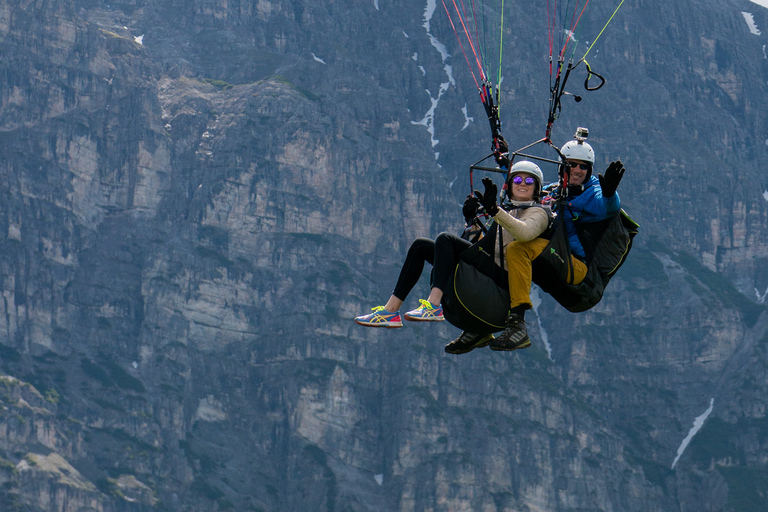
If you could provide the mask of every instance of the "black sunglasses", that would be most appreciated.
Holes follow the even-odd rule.
[[[584,170],[589,170],[589,166],[588,164],[572,162],[568,162],[567,165],[571,168],[580,168]]]

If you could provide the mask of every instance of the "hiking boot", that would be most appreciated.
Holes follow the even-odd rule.
[[[476,334],[464,331],[459,337],[445,346],[445,352],[452,354],[463,354],[471,351],[477,348],[481,348],[487,346],[494,338],[494,334],[481,335],[483,334]]]
[[[406,320],[413,321],[441,321],[445,320],[443,313],[443,309],[441,305],[436,306],[430,303],[428,300],[420,299],[421,306],[414,310],[407,312],[404,316]]]
[[[398,328],[403,326],[400,313],[399,310],[395,312],[391,313],[386,310],[384,306],[377,306],[372,308],[373,313],[367,315],[359,316],[354,319],[356,323],[363,326],[375,327]]]
[[[517,314],[510,313],[505,322],[505,330],[497,337],[490,342],[490,349],[498,351],[511,351],[530,347],[531,343],[527,331],[526,325],[523,317]]]

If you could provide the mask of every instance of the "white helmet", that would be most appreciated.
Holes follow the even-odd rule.
[[[595,157],[593,149],[590,145],[582,140],[571,140],[562,147],[561,152],[566,159],[585,161],[593,165],[595,161]]]
[[[540,168],[535,163],[523,160],[525,161],[520,161],[513,164],[509,172],[510,179],[514,175],[520,173],[526,173],[532,175],[535,179],[538,186],[538,191],[543,190],[543,174]]]

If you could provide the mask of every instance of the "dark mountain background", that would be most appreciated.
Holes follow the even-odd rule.
[[[642,225],[635,247],[599,305],[587,313],[572,315],[544,295],[528,318],[534,347],[506,355],[482,349],[456,358],[442,349],[459,331],[448,325],[379,330],[357,327],[351,319],[387,299],[411,239],[461,229],[460,204],[469,190],[468,166],[489,152],[489,132],[473,81],[440,2],[392,0],[20,0],[0,2],[0,385],[0,510],[7,511],[567,511],[764,511],[768,502],[768,316],[765,301],[768,290],[768,9],[747,0],[627,0],[590,54],[589,63],[609,81],[599,92],[583,92],[584,67],[575,72],[569,90],[585,98],[579,104],[566,97],[552,139],[562,145],[579,126],[588,126],[600,169],[620,157],[628,170],[619,190],[625,210]],[[501,115],[507,140],[518,148],[545,135],[549,83],[546,3],[506,1]],[[594,0],[583,19],[577,55],[595,37],[618,3]],[[408,299],[408,309],[428,292],[425,283]],[[494,20],[497,2],[476,2]]]

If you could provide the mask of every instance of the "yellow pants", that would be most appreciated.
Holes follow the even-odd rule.
[[[510,299],[511,308],[518,306],[532,307],[530,296],[530,290],[532,283],[532,261],[539,256],[550,241],[542,238],[537,238],[526,242],[515,241],[508,244],[505,254],[508,270],[508,275]],[[573,284],[579,284],[587,274],[587,267],[583,262],[571,254],[571,259],[573,263],[573,270],[575,278]]]

